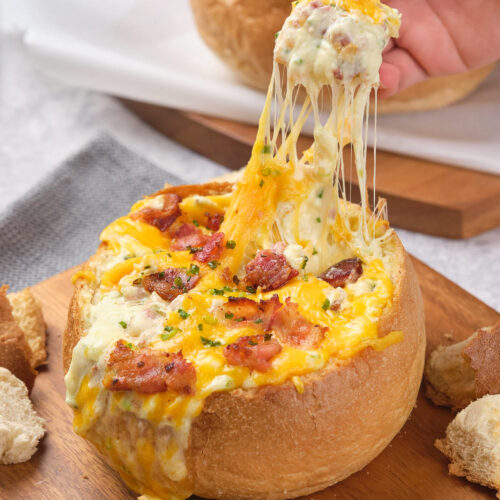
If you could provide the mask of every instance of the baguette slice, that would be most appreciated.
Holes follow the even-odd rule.
[[[13,375],[9,370],[0,367],[0,464],[11,464],[24,462],[30,459],[35,452],[39,441],[44,436],[44,420],[37,415],[28,396],[28,392],[24,383]]]
[[[33,353],[26,339],[22,330],[15,321],[12,312],[12,308],[7,297],[7,285],[0,286],[0,367],[6,368],[18,378],[24,382],[30,391],[33,386],[37,372],[33,369]]]
[[[11,305],[14,320],[24,333],[24,335],[33,353],[32,362],[32,367],[35,368],[45,363],[47,359],[47,355],[45,346],[46,340],[46,327],[40,305],[31,292],[29,288],[16,293],[9,293],[7,297]]]
[[[492,488],[500,490],[500,400],[500,395],[487,395],[475,401],[462,410],[449,425],[446,431],[446,437],[435,441],[435,446],[451,460],[449,467],[449,473],[456,476],[465,477],[470,481]],[[496,497],[500,498],[499,490]]]

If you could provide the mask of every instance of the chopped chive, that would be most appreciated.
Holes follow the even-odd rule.
[[[235,321],[237,322],[241,322],[245,320],[245,318],[243,317],[238,317],[240,318],[236,318]]]
[[[236,242],[233,240],[228,240],[226,243],[226,247],[230,249],[234,249],[236,245]]]
[[[226,292],[231,292],[234,290],[230,288],[231,287],[225,286],[224,285],[223,290]]]
[[[186,312],[186,311],[181,308],[179,308],[177,312],[178,312],[179,316],[183,319],[187,319],[190,315],[190,314]]]
[[[168,332],[172,332],[174,329],[174,327],[172,326],[169,325],[165,326],[164,330]]]
[[[275,34],[275,38],[279,38],[278,37],[280,33],[280,31],[277,31]]]
[[[265,145],[264,145],[262,149],[262,153],[267,154],[271,153],[271,145],[267,144]]]
[[[330,306],[330,301],[327,297],[323,303],[321,307],[322,307],[322,309],[326,311]]]
[[[208,266],[213,270],[217,268],[218,264],[218,262],[214,260],[209,262],[208,261]]]
[[[214,289],[210,289],[209,293],[212,295],[216,295],[220,296],[224,295],[224,291],[223,289],[219,289],[213,288]]]
[[[307,263],[309,259],[306,255],[305,257],[304,255],[302,265],[301,264],[301,269],[305,269]]]
[[[197,227],[199,227],[199,222],[197,220],[193,220],[193,224]]]
[[[124,321],[120,321],[119,324],[123,329],[126,329],[127,327],[127,323]]]
[[[264,184],[264,180],[262,178],[259,184],[259,187],[262,188]]]
[[[254,346],[258,345],[258,343],[252,340],[249,340],[248,343],[249,345]]]
[[[321,218],[319,217],[317,217],[316,220],[317,223],[321,223]]]
[[[264,167],[266,168],[262,169],[262,172],[261,172],[263,176],[269,176],[271,173],[271,169],[268,167]]]
[[[232,319],[234,316],[234,314],[230,312],[226,312],[225,314],[225,318],[228,319]]]
[[[214,341],[210,339],[200,336],[200,339],[202,343],[205,347],[215,347],[220,346],[222,345],[220,341]]]
[[[174,284],[177,288],[181,288],[183,286],[183,282],[181,278],[180,277],[176,277],[174,280]]]
[[[318,253],[318,252],[316,248],[313,248],[313,249],[312,255],[317,255]]]
[[[128,343],[126,344],[129,349],[133,350],[137,347],[135,345],[131,343]]]
[[[255,294],[256,292],[256,288],[252,286],[246,286],[246,288],[247,292],[251,294]]]
[[[189,249],[190,254],[193,254],[198,252],[202,250],[202,247],[193,247],[189,245],[187,247],[188,251]]]
[[[203,324],[199,323],[197,327],[199,331],[202,331],[203,329]]]
[[[158,272],[158,277],[161,278],[161,279],[165,277],[165,273],[163,271],[159,273]]]
[[[325,190],[321,190],[318,194],[317,197],[321,199],[323,197],[324,191]]]
[[[192,275],[196,275],[199,274],[199,266],[195,265],[196,264],[191,264],[188,271],[188,274]]]

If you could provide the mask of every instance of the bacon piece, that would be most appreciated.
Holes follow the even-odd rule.
[[[223,352],[225,357],[231,365],[241,366],[245,366],[252,370],[263,372],[269,371],[271,364],[270,360],[283,349],[276,339],[272,338],[271,334],[260,334],[260,335],[240,337],[235,343],[230,344],[225,347]]]
[[[178,228],[173,234],[171,234],[173,242],[170,248],[175,251],[186,250],[191,248],[195,249],[200,248],[209,240],[210,236],[205,234],[197,227],[189,223],[185,223]]]
[[[298,275],[298,271],[291,267],[284,255],[271,250],[262,250],[257,253],[256,257],[245,266],[246,274],[243,280],[245,284],[250,286],[259,287],[264,291],[274,290],[284,285],[284,284]]]
[[[204,214],[207,219],[205,226],[209,229],[213,231],[218,231],[224,219],[224,215],[221,213],[216,213],[212,214],[208,212],[204,212],[206,213]]]
[[[211,235],[208,239],[202,246],[201,250],[196,252],[194,258],[196,260],[199,262],[206,263],[210,261],[219,259],[223,251],[223,247],[224,233],[218,232]]]
[[[230,326],[235,327],[242,326],[242,323],[250,323],[257,328],[267,331],[270,322],[273,315],[281,306],[278,295],[273,295],[272,299],[262,300],[258,303],[255,301],[245,297],[236,297],[230,296],[227,302],[222,305],[221,309]]]
[[[341,261],[330,267],[322,274],[319,277],[334,287],[343,287],[349,283],[355,283],[363,273],[362,263],[359,258],[350,258]]]
[[[160,209],[149,207],[145,207],[137,212],[131,214],[131,218],[135,220],[140,220],[155,227],[163,232],[169,228],[181,213],[179,206],[180,201],[182,200],[180,196],[172,193],[162,195],[164,200],[163,203],[163,207]]]
[[[470,360],[470,365],[475,372],[475,391],[478,398],[488,394],[500,394],[500,321],[495,326],[480,329],[475,337],[467,346],[463,351],[463,355]]]
[[[196,285],[199,280],[199,275],[188,275],[184,269],[174,268],[168,268],[163,271],[145,276],[142,280],[142,284],[145,290],[151,293],[155,292],[164,300],[171,301],[178,296],[190,290]]]
[[[103,381],[104,386],[111,391],[134,391],[139,393],[150,394],[171,390],[181,394],[193,394],[196,380],[196,373],[193,365],[184,359],[181,351],[174,353],[156,351],[148,348],[131,349],[123,340],[119,340],[110,355],[107,365],[109,370]]]
[[[323,338],[328,328],[312,324],[301,315],[299,311],[297,303],[292,303],[288,296],[284,305],[273,314],[268,329],[274,331],[279,339],[284,343],[303,349],[308,349],[317,347]]]

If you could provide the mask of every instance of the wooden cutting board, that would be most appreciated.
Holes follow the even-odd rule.
[[[388,199],[391,225],[424,233],[453,238],[468,238],[500,225],[500,176],[446,165],[434,162],[381,151],[377,151],[377,195]],[[187,147],[229,168],[239,169],[248,162],[257,127],[232,121],[179,111],[152,104],[122,99],[123,104],[157,130]],[[373,151],[368,152],[368,189],[372,189],[373,171]],[[306,150],[312,140],[308,137],[302,137],[299,146],[299,150]],[[350,172],[346,172],[347,180],[357,187],[355,180],[351,178]],[[353,201],[358,202],[357,190],[353,189]],[[350,159],[346,157],[346,165],[350,165]]]
[[[72,287],[70,279],[74,269],[53,277],[33,287],[33,292],[42,304],[48,328],[49,364],[39,374],[31,397],[38,411],[47,421],[47,434],[31,461],[24,464],[0,466],[0,500],[117,500],[132,499],[137,497],[123,485],[118,476],[104,461],[91,445],[73,433],[71,425],[71,411],[64,401],[65,392],[63,379],[61,343]],[[442,436],[453,414],[447,409],[436,407],[420,394],[417,405],[408,422],[385,451],[361,471],[329,489],[307,497],[308,500],[346,499],[425,500],[494,498],[493,491],[447,475],[447,459],[433,447],[434,439]],[[419,261],[414,260],[425,301],[428,352],[438,345],[461,340],[477,328],[498,321],[500,314]],[[444,338],[444,332],[451,333],[453,340]]]

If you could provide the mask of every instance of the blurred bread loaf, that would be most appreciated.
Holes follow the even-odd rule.
[[[229,66],[246,84],[261,89],[267,89],[271,74],[275,34],[279,30],[291,10],[291,0],[190,0],[198,31],[205,42],[219,58]],[[424,110],[444,107],[463,98],[475,90],[494,68],[494,63],[462,74],[433,78],[421,82],[388,99],[379,100],[377,110],[381,114]]]
[[[436,441],[435,446],[451,460],[449,467],[449,473],[456,476],[465,477],[470,481],[500,490],[500,395],[487,395],[472,403],[456,415],[455,419],[448,425],[445,438]],[[496,496],[500,499],[500,492]]]
[[[425,376],[427,383],[427,395],[435,404],[459,409],[463,408],[472,401],[486,394],[500,394],[500,321],[493,326],[482,328],[473,333],[469,338],[461,342],[445,347],[441,346],[432,353],[426,365]]]
[[[5,368],[0,368],[0,464],[11,464],[24,462],[30,459],[35,452],[39,441],[44,435],[44,420],[37,415],[28,396],[26,385]]]

